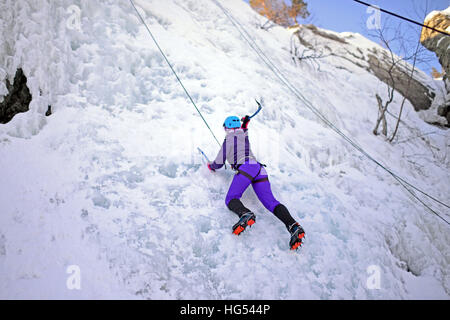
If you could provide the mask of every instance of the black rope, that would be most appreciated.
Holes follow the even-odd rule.
[[[157,41],[153,35],[145,21],[137,9],[132,0],[130,0],[131,3],[140,19],[145,26],[152,39],[167,63],[178,81],[191,102],[199,114],[205,124],[211,133],[218,144],[220,146],[221,146],[220,142],[218,140],[211,129],[207,122],[200,111],[189,93],[185,87],[174,69],[169,61],[167,57],[159,45]]]
[[[402,16],[397,14],[383,9],[377,6],[358,0],[352,0],[363,5],[375,8],[380,11],[396,17],[404,20],[417,25],[427,28],[445,35],[450,36],[450,34],[442,30],[437,29],[423,24],[408,18]]]
[[[407,185],[432,199],[437,202],[449,208],[450,206],[440,201],[414,186],[397,175],[372,157],[361,147],[348,137],[323,115],[289,82],[283,74],[271,61],[264,53],[240,23],[216,0],[212,0],[225,14],[239,32],[244,39],[282,83],[318,117],[326,124],[330,127],[352,146],[395,178],[400,184],[405,189],[426,208],[449,225],[450,223],[438,213],[417,197],[413,191],[406,187]]]

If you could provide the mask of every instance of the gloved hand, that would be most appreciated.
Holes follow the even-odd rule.
[[[250,120],[250,117],[247,115],[240,120],[243,122],[241,128],[247,129],[248,124]]]
[[[211,168],[211,163],[208,162],[207,165],[208,169],[213,172],[215,172],[215,170]]]

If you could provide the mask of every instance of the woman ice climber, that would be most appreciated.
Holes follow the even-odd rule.
[[[246,227],[254,224],[256,219],[255,215],[247,208],[243,204],[240,199],[247,187],[251,184],[258,198],[266,208],[284,223],[291,236],[289,244],[290,248],[294,250],[301,246],[305,232],[298,222],[295,221],[285,206],[275,199],[272,193],[268,175],[264,166],[257,161],[251,150],[248,135],[248,124],[251,118],[247,115],[241,120],[236,116],[227,117],[223,125],[226,132],[226,136],[221,148],[216,158],[213,162],[208,162],[208,168],[212,171],[219,169],[228,161],[233,169],[237,171],[229,188],[225,201],[228,208],[239,216],[239,220],[233,227],[233,233],[237,235],[244,231]]]

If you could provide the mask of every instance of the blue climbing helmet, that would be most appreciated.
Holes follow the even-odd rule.
[[[226,118],[223,125],[226,128],[231,129],[240,128],[241,126],[241,122],[239,118],[240,117],[234,116],[230,116]]]

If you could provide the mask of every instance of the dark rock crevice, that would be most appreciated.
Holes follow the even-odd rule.
[[[27,85],[27,79],[23,72],[23,70],[19,68],[16,72],[13,84],[11,84],[7,78],[6,85],[8,93],[0,104],[0,123],[5,124],[12,120],[12,119],[16,114],[26,112],[29,110],[29,105],[32,99],[32,96],[29,89]]]

